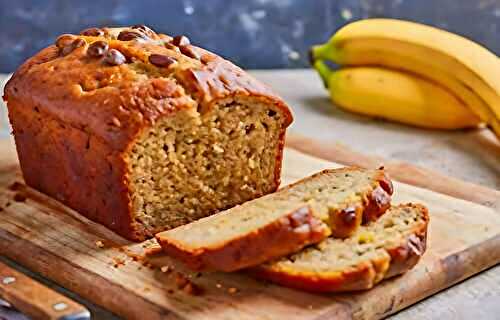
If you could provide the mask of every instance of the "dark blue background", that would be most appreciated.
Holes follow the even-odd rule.
[[[500,0],[273,0],[118,0],[96,1],[52,0],[0,0],[0,72],[11,72],[25,59],[53,41],[61,33],[73,33],[90,26],[114,26],[146,23],[156,30],[173,35],[186,34],[195,43],[227,57],[246,68],[269,68],[302,67],[307,65],[306,51],[310,45],[325,41],[335,30],[349,21],[370,17],[389,17],[402,18],[427,23],[465,35],[485,45],[498,54],[500,50],[500,44],[498,30],[500,22]]]

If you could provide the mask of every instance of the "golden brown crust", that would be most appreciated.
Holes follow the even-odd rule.
[[[124,149],[137,134],[156,121],[159,117],[167,115],[177,110],[198,104],[200,108],[209,108],[219,101],[230,98],[251,97],[274,104],[286,114],[286,126],[292,122],[291,112],[283,101],[262,84],[233,64],[208,51],[189,45],[201,53],[200,60],[191,58],[181,53],[177,47],[166,47],[166,42],[159,39],[152,39],[148,41],[120,41],[108,38],[104,35],[100,37],[72,36],[76,39],[83,39],[87,41],[86,45],[76,48],[69,55],[61,56],[60,49],[53,45],[41,51],[22,65],[6,85],[4,98],[8,103],[12,100],[19,100],[28,105],[38,105],[39,109],[66,124],[89,131],[101,138],[112,147],[120,151]],[[87,53],[89,44],[96,41],[105,41],[109,43],[109,48],[114,48],[125,54],[130,63],[111,66],[98,59],[88,57]],[[151,64],[148,60],[150,54],[159,54],[174,58],[177,62],[174,67],[160,68]],[[112,121],[116,117],[122,124],[118,129]],[[206,56],[211,57],[206,64],[201,61]],[[67,107],[68,101],[72,102],[71,107]]]
[[[266,268],[256,267],[248,270],[249,274],[260,279],[267,280],[287,287],[312,292],[340,292],[361,290],[373,287],[377,272],[383,271],[383,266],[387,264],[387,258],[356,266],[356,268],[345,270],[344,272],[327,277],[314,277],[307,274],[302,274],[298,273],[294,274],[279,271]]]
[[[400,246],[389,248],[387,250],[391,257],[391,262],[390,267],[384,277],[385,278],[389,278],[401,274],[414,267],[426,250],[427,242],[427,228],[429,221],[429,215],[426,207],[418,204],[412,204],[412,207],[424,212],[425,226],[423,226],[419,229],[415,230],[414,233],[407,238],[405,243]]]
[[[316,243],[326,238],[330,233],[328,227],[314,216],[310,207],[306,206],[299,208],[278,220],[265,226],[260,229],[214,248],[201,248],[196,250],[184,249],[180,244],[172,242],[170,238],[164,237],[160,234],[156,235],[157,240],[167,254],[182,261],[189,267],[195,270],[216,270],[229,272],[260,264],[273,258],[282,256],[291,252],[295,252],[310,244]]]
[[[286,127],[292,122],[292,116],[286,104],[266,87],[236,66],[214,54],[191,45],[173,46],[174,40],[168,36],[156,33],[145,27],[138,26],[130,28],[109,28],[86,30],[83,35],[66,35],[59,38],[56,44],[42,50],[23,64],[15,73],[5,87],[4,99],[7,103],[23,173],[28,184],[54,197],[92,219],[105,225],[120,234],[132,240],[142,240],[149,235],[133,222],[128,194],[127,167],[124,156],[139,135],[152,126],[159,118],[167,117],[184,108],[197,108],[202,111],[210,108],[221,100],[250,98],[270,103],[283,112],[284,118],[273,184],[278,189],[284,135]],[[105,41],[110,52],[115,49],[124,60],[101,55],[99,48],[88,49],[99,41]],[[161,64],[162,60],[150,59],[150,55],[160,55],[176,61],[172,65],[160,67],[152,63]],[[139,38],[126,41],[120,40],[120,32],[125,32],[123,39],[131,38],[129,33],[141,34]],[[43,122],[51,122],[51,128],[44,127]],[[87,195],[98,190],[102,195]],[[33,152],[45,148],[43,152]],[[90,152],[87,147],[90,140]]]
[[[39,115],[31,110],[11,104],[9,113],[14,132],[18,155],[24,178],[28,185],[45,193],[64,203],[89,218],[131,237],[135,237],[136,231],[132,228],[128,214],[128,192],[120,182],[126,171],[126,164],[118,157],[113,157],[113,150],[97,138],[73,127],[63,125],[58,121],[46,116]],[[115,214],[102,214],[107,213],[112,212]]]
[[[262,266],[258,266],[251,269],[247,272],[258,278],[268,280],[281,285],[302,290],[314,292],[337,292],[354,291],[370,289],[379,282],[385,279],[399,275],[409,270],[416,265],[425,251],[426,247],[426,238],[429,219],[428,211],[424,206],[416,204],[407,204],[423,213],[424,221],[417,226],[413,232],[409,235],[400,243],[385,249],[386,253],[383,257],[378,258],[358,264],[340,272],[332,274],[310,274],[298,272],[292,272],[289,270],[279,270]]]

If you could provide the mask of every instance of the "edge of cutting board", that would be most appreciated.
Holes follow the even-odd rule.
[[[327,143],[303,136],[296,133],[287,134],[286,142],[286,146],[312,156],[344,165],[365,167],[366,168],[376,168],[383,166],[393,179],[404,183],[434,191],[454,197],[483,205],[492,208],[500,210],[500,191],[489,188],[444,175],[436,171],[399,161],[389,160],[374,156],[369,156],[355,151],[346,146],[336,143]]]

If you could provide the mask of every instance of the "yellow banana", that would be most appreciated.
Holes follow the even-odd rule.
[[[338,106],[353,112],[369,116],[386,119],[425,128],[444,129],[457,129],[477,126],[481,121],[459,99],[439,85],[420,77],[403,72],[375,67],[360,67],[343,69],[333,72],[321,61],[317,61],[315,65],[321,75],[327,82],[332,100]]]
[[[465,38],[440,29],[411,22],[391,19],[369,19],[352,23],[339,30],[326,44],[314,46],[311,51],[312,60],[330,60],[338,64],[348,66],[368,66],[372,65],[404,70],[430,79],[446,88],[458,97],[492,129],[500,139],[500,62],[496,56],[485,48]]]

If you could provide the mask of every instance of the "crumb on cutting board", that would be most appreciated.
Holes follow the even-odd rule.
[[[14,182],[10,185],[9,185],[8,189],[13,191],[17,191],[23,187],[23,184],[19,182],[16,181]]]
[[[117,257],[114,257],[113,260],[114,264],[112,265],[116,268],[120,268],[118,267],[125,265],[125,260],[121,258]]]
[[[14,196],[14,198],[13,196],[14,201],[19,202],[25,202],[27,198],[23,193],[17,192]]]
[[[182,290],[186,293],[192,295],[200,295],[204,292],[203,288],[189,280],[185,275],[177,271],[175,280],[177,288],[180,290]]]
[[[95,242],[95,245],[99,248],[104,248],[105,246],[103,241],[99,240]]]
[[[239,290],[238,289],[234,287],[230,287],[229,289],[228,287],[228,293],[232,294],[236,294]]]
[[[171,266],[166,265],[164,266],[163,266],[160,268],[161,272],[166,273],[168,273],[172,271],[173,269],[173,267]]]
[[[197,296],[203,294],[203,289],[199,286],[191,282],[189,282],[183,289],[184,292],[190,295]]]

